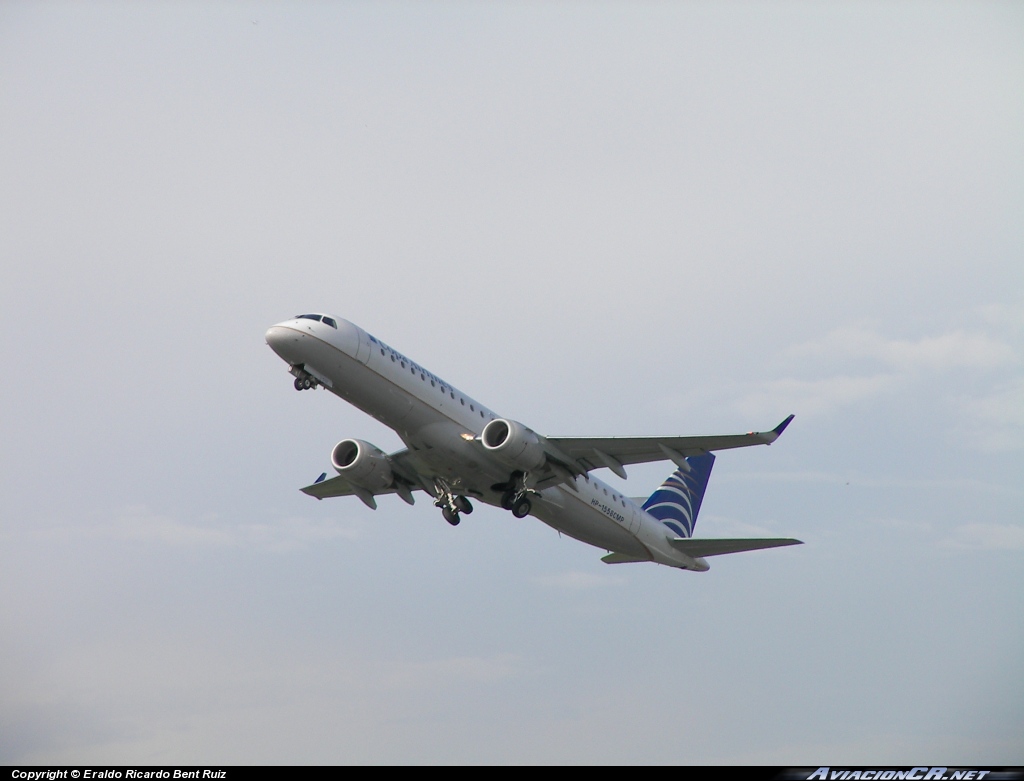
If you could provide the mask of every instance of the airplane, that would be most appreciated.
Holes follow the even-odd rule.
[[[773,443],[795,417],[790,415],[771,431],[719,436],[619,437],[545,437],[515,420],[502,417],[361,328],[339,317],[311,312],[271,326],[264,336],[269,347],[288,364],[296,390],[326,389],[392,428],[407,447],[389,454],[363,439],[344,439],[333,448],[330,462],[338,475],[327,479],[327,472],[300,491],[317,499],[354,495],[373,510],[379,495],[396,494],[411,506],[418,490],[429,494],[449,525],[459,525],[462,516],[473,512],[472,499],[510,511],[517,519],[532,515],[562,533],[608,552],[601,559],[608,564],[650,562],[691,571],[708,571],[707,557],[744,551],[800,544],[799,540],[787,538],[707,539],[692,536],[715,458],[714,451]],[[590,473],[604,467],[625,480],[627,465],[670,460],[677,468],[647,499],[628,497]]]

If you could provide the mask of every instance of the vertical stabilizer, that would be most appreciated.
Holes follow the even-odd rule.
[[[713,452],[698,456],[690,456],[685,459],[688,469],[680,468],[667,478],[642,506],[644,510],[659,520],[680,537],[687,538],[692,536],[697,517],[715,459]]]

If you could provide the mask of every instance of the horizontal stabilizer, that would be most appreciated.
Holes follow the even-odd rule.
[[[603,557],[602,556],[602,561],[608,564],[632,563],[647,562],[651,560],[648,558],[642,558],[620,553],[611,553]]]
[[[683,553],[693,558],[697,558],[762,549],[802,544],[799,540],[788,538],[715,539],[689,538],[677,537],[670,540],[672,546]]]

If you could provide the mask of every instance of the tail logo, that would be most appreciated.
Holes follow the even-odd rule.
[[[692,536],[702,499],[705,492],[715,457],[711,452],[700,456],[691,456],[686,458],[688,469],[678,469],[664,481],[642,506],[645,511],[659,520],[680,537],[687,538]]]

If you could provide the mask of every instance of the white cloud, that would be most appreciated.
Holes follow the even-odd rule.
[[[773,530],[766,527],[745,522],[732,518],[714,515],[702,516],[697,520],[700,531],[694,532],[697,536],[720,537],[771,537],[777,535],[778,530]]]
[[[969,430],[968,436],[984,451],[1006,451],[1024,448],[1024,378],[1020,378],[997,387],[995,391],[986,397],[966,401],[965,405],[969,417],[973,418],[974,423]]]
[[[1024,307],[1015,307],[999,304],[991,304],[980,308],[980,313],[983,319],[992,325],[1003,326],[1015,329],[1024,329]]]
[[[168,515],[156,513],[146,506],[129,506],[111,517],[94,522],[84,521],[77,525],[62,525],[36,531],[33,536],[55,542],[68,542],[88,538],[107,538],[179,546],[224,547],[253,547],[274,551],[293,550],[330,539],[359,537],[360,529],[353,525],[342,525],[336,522],[318,522],[296,517],[281,519],[273,523],[249,524],[215,524],[211,518],[208,523],[180,521]]]
[[[914,340],[889,339],[868,328],[851,327],[834,330],[820,338],[793,346],[785,351],[788,358],[810,372],[827,373],[829,364],[844,366],[844,373],[813,379],[790,377],[760,382],[734,389],[733,407],[743,414],[757,416],[777,413],[780,409],[793,410],[805,415],[823,414],[860,401],[916,386],[936,373],[969,370],[995,370],[1016,365],[1019,360],[1012,346],[983,334],[970,334],[960,330]],[[998,423],[1000,430],[982,435],[984,449],[1011,449],[1022,439],[1017,431],[1006,432],[1006,427],[1024,426],[1024,380],[1003,386],[988,398],[966,402],[969,414],[985,424]],[[1011,317],[1016,311],[995,307],[992,316]],[[850,373],[851,363],[860,361],[865,374]]]
[[[804,380],[789,378],[764,382],[756,385],[734,401],[733,406],[743,414],[753,416],[778,414],[779,410],[797,410],[802,414],[821,414],[842,406],[876,396],[892,389],[899,381],[894,375],[879,374],[872,376],[859,377],[853,376],[840,376],[814,380]]]
[[[156,513],[145,506],[139,505],[124,508],[112,516],[96,520],[84,519],[73,525],[61,525],[37,530],[33,536],[53,542],[69,542],[89,538],[109,538],[123,540],[154,542],[172,545],[199,546],[225,546],[233,544],[232,536],[228,529],[205,525],[184,523],[167,515]]]
[[[601,576],[590,573],[575,571],[532,578],[533,582],[545,587],[549,587],[572,591],[579,591],[619,584],[625,582],[622,578],[611,576]]]
[[[273,524],[261,524],[239,525],[233,534],[239,544],[249,544],[269,550],[292,550],[305,547],[310,544],[338,538],[352,539],[361,536],[361,528],[354,525],[341,525],[336,522],[313,521],[303,518],[292,517],[283,519]]]
[[[1015,362],[1016,356],[1008,345],[981,334],[968,334],[958,330],[934,337],[927,337],[914,341],[908,340],[888,339],[872,331],[859,328],[847,328],[834,330],[818,340],[809,341],[791,348],[789,352],[793,357],[814,356],[843,356],[853,358],[870,358],[902,372],[923,369],[942,371],[960,368],[993,368]]]
[[[963,525],[954,529],[951,535],[940,543],[944,547],[958,549],[981,550],[997,550],[1024,551],[1024,526],[1012,524],[975,523]]]
[[[386,669],[378,672],[381,679],[380,683],[386,687],[403,689],[432,687],[438,688],[460,683],[478,683],[495,681],[516,675],[521,659],[515,654],[504,653],[487,658],[466,656],[420,662],[390,662]]]
[[[802,471],[758,471],[736,472],[718,476],[717,482],[724,484],[752,481],[815,483],[830,485],[849,485],[862,488],[866,487],[918,491],[967,491],[991,494],[1017,496],[1022,495],[1022,489],[1015,486],[1008,486],[997,481],[983,481],[975,478],[945,477],[932,479],[895,477],[891,475],[877,476],[855,471],[845,473],[806,470]]]
[[[933,530],[933,526],[930,522],[916,519],[894,517],[871,518],[867,522],[877,527],[898,532],[905,532],[919,536],[932,534]]]

